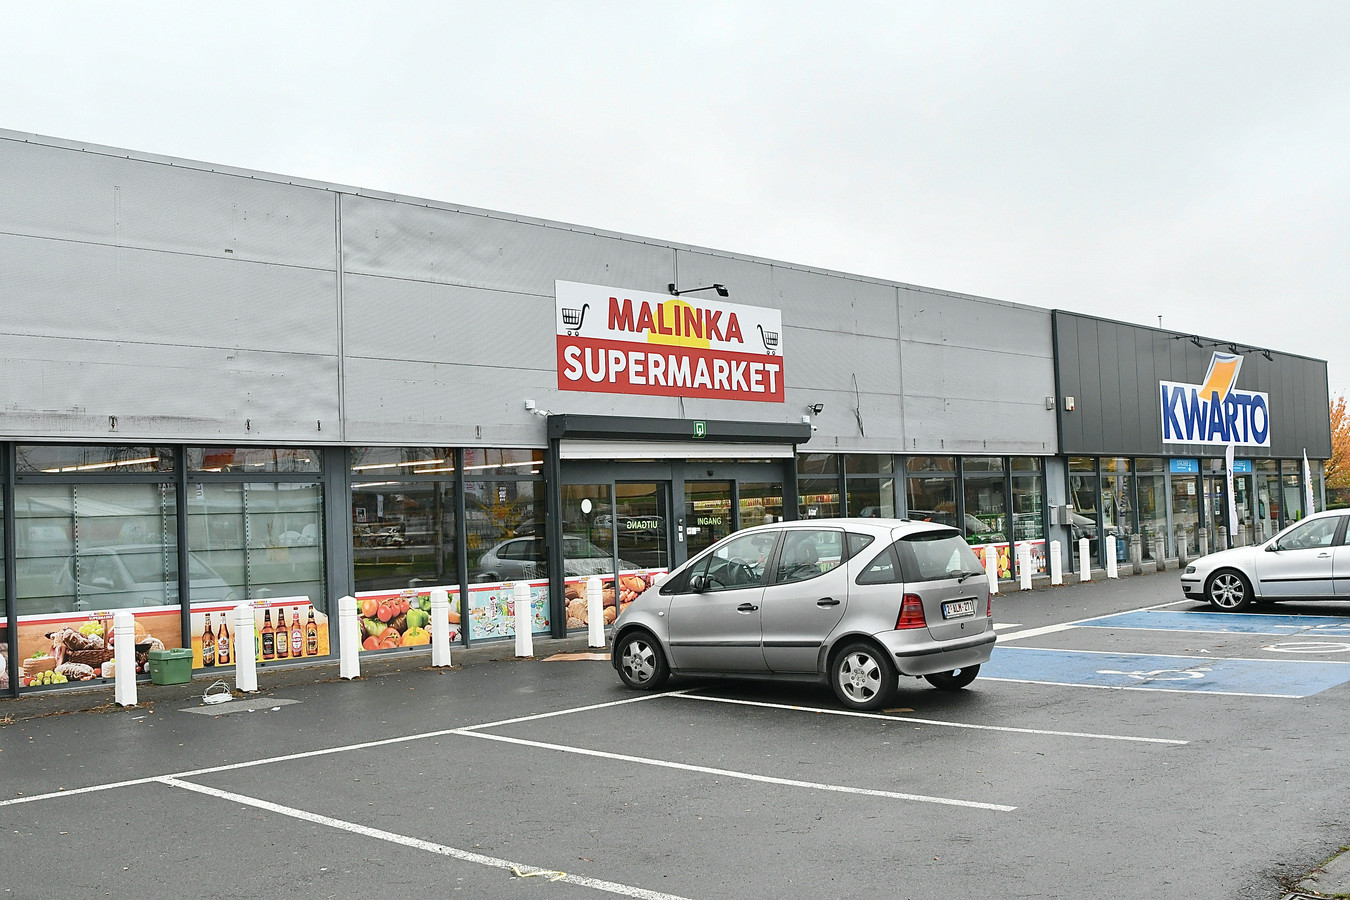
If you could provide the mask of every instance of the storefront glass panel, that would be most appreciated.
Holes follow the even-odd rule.
[[[847,481],[847,515],[851,517],[871,517],[894,518],[897,514],[896,505],[895,482],[894,478],[879,478],[849,477]]]
[[[799,477],[825,475],[837,475],[839,471],[839,462],[840,458],[838,454],[818,453],[807,453],[798,455],[797,468]]]
[[[930,476],[910,474],[906,480],[908,509],[907,516],[913,520],[937,522],[955,527],[958,525],[956,513],[957,507],[957,484],[955,478]]]
[[[1279,530],[1281,518],[1280,486],[1277,460],[1262,459],[1254,461],[1255,529],[1254,542],[1260,543],[1274,535]]]
[[[740,510],[740,527],[745,528],[757,525],[783,521],[783,486],[781,482],[758,483],[754,482],[741,482],[738,486]]]
[[[55,474],[96,474],[119,475],[139,473],[170,473],[174,470],[173,450],[165,447],[82,445],[20,445],[15,448],[15,467],[18,474],[32,473]]]
[[[461,530],[466,544],[470,585],[468,635],[470,639],[506,637],[515,635],[514,581],[530,583],[533,633],[549,629],[549,560],[546,536],[547,490],[543,480],[510,480],[506,478],[483,478],[484,474],[534,473],[538,462],[530,457],[531,451],[463,450],[466,480],[464,484],[466,517]],[[569,543],[564,535],[564,554],[609,569],[611,553],[579,540]]]
[[[845,458],[845,470],[848,475],[861,474],[884,475],[891,474],[894,470],[894,458],[890,455],[866,454],[847,454]]]
[[[686,501],[685,516],[685,530],[688,558],[693,556],[730,534],[737,528],[733,519],[732,500],[732,481],[685,481],[684,488]]]
[[[1044,508],[1045,496],[1043,476],[1018,474],[1018,461],[1014,460],[1012,483],[1013,517],[1013,539],[1016,544],[1029,543],[1031,555],[1031,571],[1035,574],[1043,574],[1046,570],[1046,558],[1047,548],[1044,530]],[[1014,571],[1020,575],[1017,565],[1017,556],[1014,552]],[[1039,469],[1039,460],[1035,468]]]
[[[1300,471],[1301,461],[1284,461],[1282,478],[1283,488],[1283,504],[1285,515],[1284,526],[1304,517],[1304,495]]]
[[[1115,557],[1118,564],[1128,560],[1129,536],[1134,533],[1134,498],[1129,469],[1129,460],[1125,458],[1102,458],[1100,462],[1101,480],[1101,511],[1106,535],[1115,537]]]
[[[1098,477],[1095,473],[1095,459],[1091,457],[1071,457],[1069,463],[1069,484],[1072,566],[1077,569],[1080,563],[1080,540],[1088,539],[1089,565],[1099,567],[1101,563],[1100,557],[1101,495]]]
[[[229,447],[206,447],[202,448],[187,448],[186,455],[188,471],[194,472],[241,474],[276,473],[318,473],[321,468],[321,456],[318,450],[307,448]]]
[[[947,473],[954,474],[956,470],[955,456],[913,456],[906,460],[906,471],[911,475],[918,473]]]
[[[458,581],[455,485],[449,480],[403,481],[354,482],[352,488],[352,518],[355,583],[358,592],[440,587],[457,590]]]
[[[839,481],[837,476],[828,478],[798,478],[799,502],[799,514],[801,518],[819,518],[836,517],[840,515]]]
[[[997,457],[972,457],[963,460],[963,488],[965,511],[963,532],[967,541],[975,550],[983,565],[990,554],[994,555],[998,577],[1004,579],[1013,577],[1012,555],[1008,538],[1006,499],[1007,480],[1003,473],[1002,459]]]
[[[1199,531],[1201,524],[1201,514],[1197,484],[1199,476],[1182,473],[1173,473],[1168,476],[1170,483],[1170,505],[1175,546],[1184,546],[1187,558],[1194,558],[1200,551]]]
[[[1166,480],[1161,459],[1137,459],[1135,463],[1135,486],[1142,559],[1151,560],[1155,557],[1154,543],[1156,539],[1163,538],[1164,555],[1170,550],[1175,553],[1174,539],[1168,534]]]

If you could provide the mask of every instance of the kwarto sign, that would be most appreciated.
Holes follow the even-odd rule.
[[[784,402],[781,314],[778,310],[700,299],[560,281],[555,283],[558,384],[560,390],[713,398],[767,402]]]
[[[1237,390],[1235,386],[1243,359],[1235,354],[1214,352],[1204,381],[1201,385],[1160,381],[1163,444],[1207,444],[1249,447],[1270,447],[1269,397],[1266,393]]]

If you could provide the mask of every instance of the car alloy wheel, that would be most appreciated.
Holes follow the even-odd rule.
[[[664,682],[670,673],[660,646],[648,634],[639,631],[627,635],[622,639],[616,651],[618,656],[619,664],[618,669],[621,679],[629,687],[642,690],[654,689]]]
[[[1209,602],[1218,609],[1228,611],[1242,610],[1252,602],[1252,592],[1245,579],[1240,573],[1232,570],[1221,570],[1213,575],[1208,584],[1206,592]]]
[[[855,709],[871,710],[881,708],[889,702],[898,686],[898,673],[889,659],[875,650],[871,645],[858,642],[847,645],[835,657],[831,669],[831,683],[837,697],[845,706]]]

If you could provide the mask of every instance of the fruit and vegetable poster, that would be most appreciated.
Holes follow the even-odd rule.
[[[274,661],[328,656],[330,652],[328,616],[316,609],[307,595],[250,601],[254,620],[254,658],[259,664]],[[193,605],[191,611],[191,630],[194,670],[233,665],[236,660],[237,635],[233,612],[238,604],[205,603]]]
[[[424,589],[406,589],[399,591],[360,592],[356,596],[360,630],[361,651],[371,651],[430,645],[431,590],[446,590],[449,597],[450,640],[454,643],[459,638],[460,618],[457,587],[429,587]]]
[[[1016,575],[1013,565],[1015,561],[1009,543],[972,545],[972,548],[982,565],[986,567],[987,554],[996,553],[998,577],[1002,580],[1013,579]],[[1046,544],[1044,540],[1019,542],[1016,546],[1029,545],[1031,553],[1031,570],[1033,574],[1044,574],[1046,570]]]
[[[148,672],[148,651],[181,647],[181,610],[177,607],[157,607],[28,616],[20,617],[18,622],[19,686],[24,688],[112,678],[115,647],[113,624],[114,612],[132,613],[135,630],[135,659],[137,674]]]

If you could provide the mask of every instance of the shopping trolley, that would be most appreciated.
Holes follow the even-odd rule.
[[[581,327],[584,320],[585,314],[589,307],[588,302],[579,310],[575,309],[563,308],[562,313],[563,322],[567,330],[568,336],[578,336]]]
[[[762,325],[757,325],[761,335],[762,342],[768,355],[774,355],[779,342],[779,332],[765,331]]]

